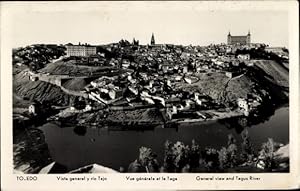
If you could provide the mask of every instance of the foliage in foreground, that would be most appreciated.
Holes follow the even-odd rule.
[[[156,158],[156,154],[149,148],[143,147],[140,148],[140,157],[130,164],[128,170],[130,172],[176,172],[174,173],[183,172],[234,172],[252,169],[257,172],[262,171],[275,171],[279,166],[275,159],[275,151],[279,148],[279,144],[274,142],[270,137],[267,142],[263,143],[260,150],[256,153],[254,150],[247,131],[242,132],[242,142],[239,150],[235,139],[230,133],[228,136],[228,141],[227,145],[218,150],[214,148],[206,148],[202,149],[193,139],[191,145],[186,145],[178,140],[175,144],[167,140],[165,143],[163,164],[160,166]]]

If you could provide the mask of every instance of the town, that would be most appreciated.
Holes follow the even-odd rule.
[[[232,36],[228,33],[228,44],[210,45],[205,47],[197,46],[187,46],[168,44],[156,44],[154,34],[151,37],[150,45],[139,45],[139,41],[134,39],[132,43],[122,39],[119,43],[100,46],[94,46],[87,44],[74,45],[69,43],[64,46],[66,50],[58,59],[55,55],[51,63],[42,68],[38,68],[37,64],[28,63],[29,69],[24,74],[32,81],[43,81],[59,87],[65,93],[80,98],[71,105],[52,118],[56,119],[74,114],[85,113],[91,113],[102,110],[95,115],[101,115],[101,121],[97,120],[89,123],[94,124],[105,121],[126,123],[130,122],[145,123],[159,123],[210,120],[243,115],[248,116],[256,112],[264,100],[270,99],[269,92],[263,91],[257,83],[251,81],[250,91],[236,92],[230,88],[238,88],[237,84],[255,71],[254,65],[263,65],[258,61],[259,57],[268,57],[272,56],[282,61],[282,67],[288,67],[288,53],[282,48],[278,55],[270,51],[266,45],[258,43],[250,43],[250,32],[245,36]],[[32,45],[30,50],[19,51],[14,57],[17,66],[25,65],[23,55],[28,51],[39,54],[38,46]],[[29,112],[35,115],[39,113],[43,104],[34,103],[29,106]],[[146,117],[135,116],[136,111],[148,112]],[[81,120],[80,123],[85,123],[89,120]],[[148,116],[152,114],[157,115],[152,118]]]
[[[190,45],[161,44],[157,43],[154,33],[150,36],[149,44],[141,45],[135,38],[130,42],[123,39],[116,43],[100,45],[92,45],[85,43],[58,45],[54,44],[36,44],[13,49],[13,109],[14,145],[14,166],[21,171],[32,173],[49,173],[49,167],[54,172],[67,172],[66,168],[54,162],[47,166],[52,161],[42,134],[39,129],[34,128],[49,124],[55,124],[61,128],[72,127],[75,135],[84,136],[89,129],[115,131],[143,131],[152,130],[158,126],[166,130],[178,128],[180,124],[182,129],[189,125],[209,121],[218,121],[232,119],[237,122],[227,128],[235,128],[242,127],[238,134],[246,127],[264,121],[274,114],[275,109],[289,102],[289,50],[284,47],[271,47],[263,43],[252,43],[250,30],[245,36],[234,36],[229,32],[227,36],[227,43],[211,44],[206,46]],[[140,158],[129,165],[128,172],[160,172],[156,159],[153,158],[151,149],[144,147],[140,147],[140,157],[152,157],[153,161],[141,169]],[[204,162],[209,171],[216,167],[224,169],[226,165],[233,165],[217,156],[229,155],[233,151],[229,149],[223,148],[219,151],[209,148],[205,148],[203,158],[217,157],[220,163],[210,162]],[[250,161],[252,168],[259,169],[272,168],[267,166],[270,159],[263,155],[263,161],[251,158],[254,154],[253,149],[248,149],[244,154],[239,167],[246,165],[245,161]],[[73,173],[84,172],[94,168],[104,172],[115,172],[116,168],[112,169],[96,164],[77,169],[71,168],[67,171]],[[176,149],[185,148],[190,152],[189,147],[178,141],[170,152],[177,153]],[[161,172],[173,172],[175,167],[170,168],[176,161],[169,161]],[[187,166],[177,166],[175,171],[185,172],[194,170]],[[250,148],[249,137],[245,135],[243,144]],[[264,148],[275,145],[274,141],[269,139]],[[25,147],[30,149],[30,156],[22,155]],[[37,141],[32,141],[25,139],[24,133],[33,137]],[[228,135],[230,146],[235,145],[232,137]],[[97,142],[95,137],[91,137],[88,144]],[[28,160],[40,156],[43,160]],[[120,167],[119,172],[126,172],[126,168]],[[191,148],[198,148],[193,140]],[[284,162],[283,172],[288,168]],[[194,169],[201,163],[196,162]]]

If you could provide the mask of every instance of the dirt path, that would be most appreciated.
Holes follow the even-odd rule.
[[[236,76],[232,78],[228,79],[229,80],[225,83],[224,88],[221,92],[219,98],[219,100],[223,100],[221,101],[227,103],[225,102],[227,93],[227,88],[230,82],[230,81],[240,78],[246,74],[244,73],[238,76]]]

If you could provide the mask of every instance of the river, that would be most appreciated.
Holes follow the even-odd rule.
[[[165,128],[157,127],[151,130],[139,131],[113,131],[106,128],[83,128],[63,127],[54,123],[48,123],[39,127],[44,133],[52,159],[60,164],[65,165],[69,171],[89,164],[96,163],[118,170],[121,165],[127,170],[128,165],[138,157],[140,146],[150,147],[158,156],[159,163],[162,163],[164,150],[164,144],[166,140],[175,141],[180,141],[190,145],[193,138],[202,148],[207,147],[211,147],[219,149],[227,144],[227,138],[228,134],[232,134],[237,139],[237,146],[241,141],[241,137],[240,133],[245,129],[249,131],[250,138],[255,148],[259,149],[262,143],[267,141],[268,138],[273,138],[274,141],[285,144],[289,143],[289,107],[281,107],[275,111],[273,115],[263,122],[252,125],[245,125],[241,127],[234,125],[234,123],[225,121],[212,121],[190,124],[182,124],[175,128]]]

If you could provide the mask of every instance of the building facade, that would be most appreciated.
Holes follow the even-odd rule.
[[[250,30],[247,35],[243,36],[232,36],[230,33],[230,31],[227,37],[227,44],[229,45],[233,45],[237,44],[242,45],[250,45],[251,41],[251,37]]]
[[[245,60],[250,60],[250,54],[239,54],[237,57],[238,59]]]
[[[95,55],[97,53],[96,48],[95,46],[85,45],[66,45],[67,52],[67,56],[80,56],[87,57],[91,55]]]

